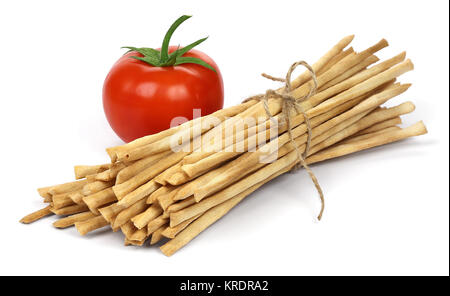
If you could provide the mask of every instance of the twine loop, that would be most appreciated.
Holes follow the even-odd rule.
[[[317,190],[322,206],[319,214],[317,218],[321,220],[324,211],[325,201],[323,192],[316,177],[307,164],[305,160],[308,155],[311,144],[312,130],[310,120],[300,103],[314,95],[318,87],[317,78],[315,72],[311,66],[304,61],[299,61],[292,64],[287,73],[285,78],[278,78],[264,73],[260,74],[264,77],[271,80],[285,83],[285,87],[279,91],[269,89],[263,94],[254,96],[247,98],[244,102],[251,100],[258,100],[263,102],[263,106],[267,115],[270,120],[275,121],[270,111],[268,101],[269,97],[276,98],[280,98],[282,102],[282,108],[281,113],[283,117],[284,121],[287,125],[287,130],[291,144],[296,151],[298,157],[298,161],[293,168],[294,171],[302,167],[307,171]],[[310,72],[313,83],[313,85],[310,89],[308,94],[300,98],[296,98],[291,95],[292,89],[291,78],[293,71],[299,66],[303,66]],[[307,129],[307,138],[305,150],[302,154],[300,152],[295,142],[292,132],[291,114],[292,110],[303,115]]]

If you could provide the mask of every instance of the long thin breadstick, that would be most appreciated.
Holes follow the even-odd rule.
[[[52,186],[48,191],[51,195],[62,194],[62,193],[73,192],[82,189],[84,185],[85,185],[89,182],[86,180],[80,180],[78,181],[70,182],[58,185]]]
[[[60,209],[51,209],[52,212],[57,215],[70,215],[78,213],[87,211],[88,209],[89,208],[85,205],[79,205],[75,204],[75,205],[68,206]]]
[[[97,216],[84,221],[75,222],[75,226],[79,233],[84,236],[85,235],[90,232],[103,227],[107,226],[109,223],[101,216]]]
[[[163,211],[159,205],[157,204],[153,204],[155,205],[150,206],[147,210],[140,214],[132,218],[131,220],[134,224],[136,228],[141,229],[148,225],[148,223],[158,217]]]
[[[150,243],[150,245],[153,245],[159,242],[163,237],[162,233],[167,227],[167,225],[164,225],[162,226],[152,233]]]
[[[181,223],[174,227],[169,227],[171,226],[166,227],[162,232],[162,236],[166,237],[167,238],[175,238],[177,234],[187,227],[187,226],[201,216],[201,214],[199,214]]]
[[[78,180],[79,179],[85,178],[86,176],[91,175],[97,174],[109,169],[111,166],[111,164],[104,164],[100,165],[90,165],[92,166],[86,165],[79,165],[74,167],[75,178]]]
[[[88,196],[108,188],[114,185],[114,181],[94,181],[96,182],[89,183],[84,186],[82,190],[83,195]]]
[[[43,208],[24,217],[20,220],[20,222],[25,224],[29,224],[38,220],[46,216],[53,214],[51,210],[51,206],[47,206]]]
[[[114,221],[113,228],[116,228],[121,226],[126,223],[133,217],[145,211],[148,207],[145,200],[144,199],[137,202],[131,206],[129,208],[125,209],[118,214]]]
[[[117,174],[116,179],[116,184],[120,184],[128,180],[139,173],[145,169],[149,166],[153,164],[172,153],[171,151],[165,151],[160,153],[146,157],[137,161],[123,169]]]
[[[307,160],[308,163],[313,163],[345,155],[366,149],[378,146],[397,141],[407,138],[420,135],[426,134],[427,132],[426,128],[422,121],[404,129],[392,131],[387,133],[379,134],[367,139],[346,144],[339,145],[333,148],[315,154],[309,157]]]
[[[389,119],[387,120],[376,124],[355,134],[355,136],[367,134],[381,130],[382,130],[389,127],[395,126],[402,123],[401,117],[399,116],[396,117],[391,119]]]
[[[108,188],[88,196],[85,196],[83,199],[84,203],[89,207],[90,211],[97,215],[99,215],[99,213],[98,208],[107,204],[117,201],[117,199],[111,187],[109,188]]]
[[[77,222],[80,222],[85,221],[96,216],[95,214],[89,211],[72,215],[58,220],[53,223],[53,226],[57,228],[66,228],[72,226]]]

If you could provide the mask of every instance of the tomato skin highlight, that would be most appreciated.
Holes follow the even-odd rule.
[[[156,67],[130,57],[133,56],[143,56],[136,52],[130,52],[121,57],[113,66],[106,78],[103,87],[103,106],[108,122],[117,135],[126,142],[170,128],[171,120],[177,117],[184,117],[191,121],[193,117],[193,109],[200,109],[202,116],[212,113],[222,108],[224,99],[223,81],[218,66],[209,56],[193,48],[183,56],[200,58],[212,66],[216,72],[197,64],[183,64],[175,66],[161,67]],[[176,50],[178,46],[169,46],[169,53]]]

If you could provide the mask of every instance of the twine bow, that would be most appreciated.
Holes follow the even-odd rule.
[[[304,61],[300,61],[291,65],[286,75],[286,78],[279,78],[263,73],[262,76],[268,79],[285,83],[285,87],[280,91],[269,89],[263,94],[250,97],[243,102],[248,101],[253,99],[262,101],[266,113],[270,120],[275,120],[272,115],[269,109],[268,102],[269,97],[281,98],[282,102],[282,112],[284,120],[287,125],[287,131],[292,145],[295,149],[298,157],[299,162],[293,167],[293,170],[297,170],[302,166],[307,171],[317,190],[321,201],[321,209],[317,219],[321,220],[324,210],[325,202],[323,192],[316,177],[307,164],[305,160],[308,155],[311,143],[312,133],[312,129],[309,118],[300,103],[306,100],[316,93],[318,85],[316,75],[312,67]],[[299,98],[295,98],[290,94],[292,90],[291,79],[292,72],[299,66],[304,66],[311,74],[312,80],[314,84],[307,95]],[[304,153],[302,154],[295,143],[292,133],[291,117],[290,114],[293,109],[298,113],[303,115],[307,129],[307,139]]]

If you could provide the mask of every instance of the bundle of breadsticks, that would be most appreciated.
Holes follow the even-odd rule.
[[[161,251],[168,256],[172,255],[257,189],[278,176],[298,167],[300,151],[306,164],[311,164],[419,135],[427,133],[422,121],[402,129],[398,126],[401,122],[400,116],[411,112],[416,108],[410,101],[391,107],[382,107],[386,102],[406,91],[411,85],[397,82],[397,77],[413,69],[413,65],[404,52],[380,63],[375,53],[389,45],[384,39],[364,51],[356,52],[349,46],[354,36],[349,36],[342,39],[306,71],[290,82],[289,96],[298,99],[308,97],[298,102],[303,112],[291,107],[287,115],[283,110],[284,99],[278,96],[247,100],[243,103],[185,123],[159,133],[141,138],[127,144],[106,149],[111,161],[107,164],[88,166],[75,166],[76,181],[37,189],[48,206],[23,218],[20,222],[29,223],[51,214],[64,216],[52,224],[59,229],[75,225],[81,236],[103,227],[110,227],[114,232],[120,230],[125,238],[125,245],[142,245],[148,240],[151,245],[159,243]],[[235,128],[244,121],[244,128]],[[309,93],[314,86],[315,92]],[[287,126],[287,117],[291,120]],[[223,132],[232,129],[232,133]]]

